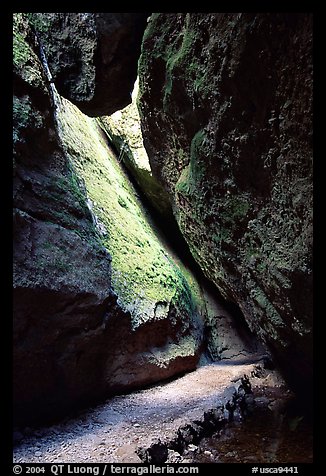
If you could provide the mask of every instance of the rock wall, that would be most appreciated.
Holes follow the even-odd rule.
[[[200,289],[190,273],[188,281],[181,264],[176,264],[151,227],[133,189],[107,145],[95,120],[87,118],[73,105],[59,96],[51,97],[33,34],[24,15],[15,16],[14,127],[14,400],[16,421],[32,421],[58,416],[71,408],[116,392],[143,385],[195,368],[202,344],[204,310],[200,303]]]
[[[137,74],[137,63],[140,51],[142,37],[146,24],[148,13],[33,13],[27,15],[42,42],[53,78],[59,93],[75,104],[86,114],[91,116],[108,115],[124,107],[131,102],[131,94]]]
[[[147,199],[149,204],[155,209],[155,213],[159,216],[161,221],[167,221],[170,226],[175,225],[170,201],[169,197],[164,188],[152,173],[147,153],[144,147],[139,114],[137,106],[138,86],[138,81],[137,79],[132,95],[132,103],[125,108],[116,112],[110,116],[103,116],[98,118],[99,124],[108,136],[108,140],[116,149],[120,161],[124,164],[142,193]]]
[[[79,406],[105,398],[109,395],[146,385],[194,369],[198,363],[204,344],[204,328],[207,317],[206,303],[200,286],[193,274],[170,251],[153,226],[134,188],[121,168],[96,120],[86,116],[75,106],[60,96],[46,74],[46,63],[40,61],[40,46],[26,14],[15,14],[14,19],[14,328],[14,409],[16,423],[32,423],[56,418]],[[226,344],[213,337],[211,349]],[[120,83],[110,85],[118,91]]]
[[[139,103],[144,141],[153,171],[168,191],[179,226],[188,243],[193,255],[208,278],[217,285],[226,298],[238,303],[251,329],[268,344],[291,382],[304,388],[312,377],[312,15],[297,13],[158,13],[152,15],[144,37],[139,67],[140,83]]]

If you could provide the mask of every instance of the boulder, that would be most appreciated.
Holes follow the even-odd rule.
[[[137,74],[137,63],[140,51],[142,37],[149,13],[30,13],[29,18],[42,44],[48,61],[48,65],[59,93],[75,104],[86,114],[90,116],[110,115],[117,110],[121,109],[131,102],[131,94]]]
[[[137,194],[105,140],[96,120],[86,117],[73,105],[59,96],[48,81],[39,57],[38,45],[25,15],[16,14],[14,26],[14,121],[14,406],[16,423],[30,423],[54,419],[82,405],[97,401],[115,393],[149,384],[195,368],[198,361],[202,345],[204,311],[198,283],[169,252],[151,227]]]

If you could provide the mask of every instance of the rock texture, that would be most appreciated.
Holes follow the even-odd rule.
[[[67,100],[59,96],[53,84],[49,83],[38,42],[25,14],[15,14],[14,19],[14,97],[13,101],[14,123],[14,406],[16,423],[27,423],[55,418],[81,405],[104,398],[109,395],[145,385],[194,369],[198,363],[204,342],[204,328],[207,314],[205,300],[196,278],[169,250],[150,221],[136,191],[121,168],[96,120],[86,116]],[[212,347],[221,345],[215,339]]]
[[[41,39],[56,86],[60,94],[74,103],[86,114],[91,116],[108,115],[124,107],[131,102],[131,94],[137,74],[137,63],[140,52],[141,40],[149,13],[32,13],[29,17],[38,35]]]
[[[155,213],[160,216],[161,220],[168,221],[171,227],[173,226],[171,222],[175,223],[172,212],[171,204],[168,195],[160,182],[153,176],[150,165],[147,153],[144,147],[139,114],[138,109],[136,104],[138,92],[138,81],[137,79],[132,96],[132,103],[122,110],[116,112],[110,116],[104,116],[98,119],[100,125],[107,135],[109,142],[115,147],[120,161],[125,165],[141,191],[147,199],[149,204],[155,209]]]
[[[170,196],[176,218],[195,258],[208,278],[216,284],[226,298],[238,303],[251,329],[268,344],[291,382],[302,388],[308,387],[312,373],[312,116],[312,18],[310,14],[282,13],[260,14],[253,13],[153,14],[145,33],[140,62],[140,93],[139,102],[144,140],[154,174],[161,180]]]
[[[255,365],[231,365],[215,364],[201,367],[175,380],[125,395],[117,396],[92,408],[81,412],[48,427],[34,428],[28,427],[15,432],[14,463],[93,463],[106,461],[112,463],[141,463],[136,451],[138,446],[142,448],[141,455],[153,454],[153,443],[160,439],[163,445],[171,447],[181,452],[198,436],[208,435],[216,423],[221,428],[234,416],[236,420],[245,409],[241,380],[255,371]],[[257,380],[263,388],[274,386],[275,378],[270,374],[268,379],[250,379],[252,383]],[[269,400],[265,398],[266,406]]]
[[[115,300],[111,288],[111,257],[97,239],[91,216],[83,195],[77,185],[77,178],[68,162],[57,135],[52,103],[41,63],[38,58],[38,48],[25,16],[18,14],[14,16],[14,96],[13,100],[14,126],[14,236],[14,396],[15,416],[17,420],[34,420],[52,412],[54,417],[65,407],[69,407],[81,390],[84,368],[101,371],[97,361],[102,349],[90,359],[83,362],[83,353],[89,346],[88,342],[98,334],[110,300]],[[91,377],[79,396],[86,395],[91,390]],[[87,266],[80,267],[80,259],[85,259]]]

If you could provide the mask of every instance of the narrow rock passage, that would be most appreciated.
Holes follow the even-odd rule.
[[[176,437],[179,428],[194,421],[203,419],[204,413],[232,400],[235,382],[245,375],[251,376],[256,366],[252,363],[238,364],[228,362],[224,363],[205,365],[175,380],[150,388],[126,395],[118,396],[90,410],[83,411],[73,418],[66,419],[50,427],[44,428],[25,428],[22,433],[16,432],[16,439],[21,439],[14,451],[14,462],[119,462],[132,463],[141,462],[135,451],[139,447],[148,448],[155,440],[170,441]]]

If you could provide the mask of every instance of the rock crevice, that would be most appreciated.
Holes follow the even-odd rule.
[[[14,18],[14,34],[19,46],[14,52],[14,299],[14,394],[15,422],[22,423],[53,420],[78,407],[95,402],[114,394],[143,386],[195,369],[203,352],[204,330],[207,318],[203,293],[196,277],[168,247],[148,218],[148,213],[104,136],[96,120],[86,116],[68,100],[59,95],[47,72],[47,63],[56,86],[60,75],[53,63],[57,57],[46,39],[60,22],[69,27],[65,32],[73,35],[75,29],[69,26],[76,21],[90,27],[90,14],[69,17],[69,21],[59,14],[39,14],[47,17],[47,28],[44,32],[34,18],[18,13]],[[40,58],[40,47],[35,40],[33,28],[37,30],[46,58]],[[81,27],[79,39],[88,40]],[[66,45],[76,40],[67,37]],[[218,338],[212,345],[219,346]]]
[[[310,14],[212,13],[154,13],[147,24],[148,13],[19,13],[14,15],[13,64],[14,68],[13,131],[14,159],[14,399],[17,422],[54,419],[76,407],[192,370],[206,359],[233,361],[254,356],[262,350],[251,330],[267,345],[291,383],[309,393],[312,373],[311,259],[312,239],[312,171],[311,148],[312,31]],[[109,114],[129,104],[143,35],[142,51],[139,63],[140,93],[138,100],[144,141],[152,169],[139,167],[130,147],[124,163],[135,180],[131,181],[121,162],[128,135],[109,126],[110,120],[92,118]],[[116,156],[106,133],[122,153]],[[227,300],[239,305],[238,311],[227,305]],[[147,207],[140,189],[153,207]],[[179,228],[175,232],[171,209]],[[188,247],[198,267],[189,259]],[[152,218],[152,208],[161,213]]]

